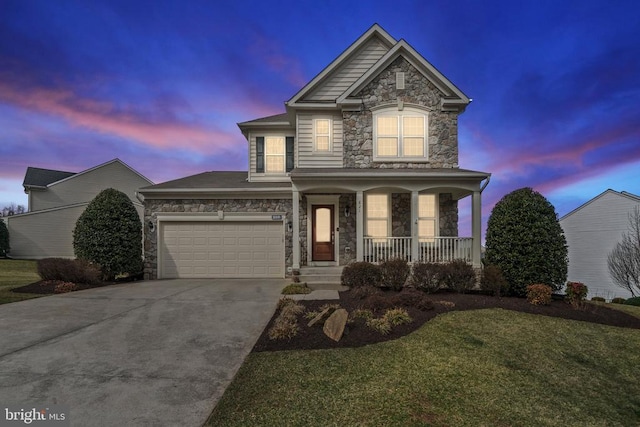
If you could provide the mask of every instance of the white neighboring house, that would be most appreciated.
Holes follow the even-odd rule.
[[[117,158],[113,160],[78,173],[28,167],[23,184],[25,192],[28,196],[28,213],[7,217],[7,223],[10,239],[10,256],[14,258],[29,259],[38,259],[50,257],[74,258],[72,233],[78,219],[92,199],[104,189],[113,188],[127,194],[134,204],[140,217],[144,217],[143,206],[136,197],[136,191],[141,187],[147,186],[154,183]]]
[[[589,290],[588,298],[599,296],[609,300],[615,297],[630,298],[631,293],[615,284],[610,276],[607,263],[608,255],[621,239],[623,234],[628,232],[629,220],[629,214],[635,207],[640,206],[640,197],[627,192],[619,192],[609,189],[562,217],[559,221],[564,231],[568,246],[569,261],[568,272],[568,280],[585,283]]]

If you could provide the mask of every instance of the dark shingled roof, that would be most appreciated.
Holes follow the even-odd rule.
[[[43,187],[74,175],[77,173],[30,167],[28,167],[23,183],[23,187]]]
[[[291,188],[291,182],[247,182],[248,174],[246,171],[214,171],[212,172],[206,172],[195,175],[141,188],[140,191],[151,190],[161,190],[165,189],[169,190],[182,189],[204,189],[245,188],[249,189],[254,188],[258,189],[263,188],[276,188],[281,187],[284,189]]]

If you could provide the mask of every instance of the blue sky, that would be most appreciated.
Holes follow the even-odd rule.
[[[485,222],[494,204],[508,192],[527,185],[547,196],[561,216],[608,188],[640,194],[640,3],[633,1],[397,1],[393,2],[295,1],[262,2],[242,1],[70,1],[0,0],[0,207],[12,202],[27,204],[21,185],[27,166],[73,171],[80,171],[118,157],[157,183],[209,170],[246,170],[247,145],[235,123],[285,111],[283,104],[375,22],[397,39],[403,38],[474,100],[459,120],[460,167],[493,173],[483,198]],[[462,224],[468,223],[466,203],[461,204]]]

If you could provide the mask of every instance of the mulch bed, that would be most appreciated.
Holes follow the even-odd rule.
[[[49,280],[46,281],[42,280],[20,287],[11,289],[12,292],[21,293],[44,294],[65,293],[67,292],[56,292],[56,287],[64,282],[59,281]],[[77,291],[106,286],[124,283],[133,281],[138,279],[125,278],[125,279],[108,282],[102,282],[95,284],[74,284],[75,288],[71,291]]]
[[[476,293],[461,294],[453,293],[439,293],[424,296],[434,304],[431,310],[422,311],[414,307],[404,306],[413,320],[411,323],[397,326],[386,336],[366,326],[364,320],[359,319],[348,325],[342,338],[336,342],[327,337],[322,330],[323,321],[311,327],[307,326],[308,320],[300,315],[298,323],[301,329],[293,339],[269,340],[268,331],[278,314],[276,312],[254,347],[253,352],[303,349],[301,350],[334,348],[357,347],[399,338],[417,330],[426,322],[442,313],[459,310],[469,310],[489,308],[500,308],[522,312],[596,323],[613,326],[640,329],[640,318],[635,317],[621,311],[599,305],[587,303],[583,309],[576,309],[563,300],[554,300],[549,306],[536,306],[531,304],[524,298],[504,297],[500,298]],[[340,300],[312,301],[300,301],[308,311],[319,311],[319,308],[327,304],[338,304],[349,312],[362,307],[364,300],[355,296],[352,291],[340,292]],[[385,296],[392,297],[395,292],[387,291]],[[402,293],[418,292],[414,290],[406,290]],[[378,311],[377,316],[381,315],[383,311]],[[454,303],[453,307],[445,302]]]

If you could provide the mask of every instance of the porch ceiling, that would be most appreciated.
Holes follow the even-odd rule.
[[[434,191],[452,193],[455,199],[464,198],[473,192],[480,190],[482,182],[490,177],[489,173],[460,169],[358,169],[338,168],[332,169],[328,168],[316,169],[307,168],[303,169],[297,168],[291,172],[291,181],[295,190],[307,193],[332,192],[351,192],[377,190],[400,191]]]

